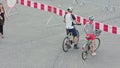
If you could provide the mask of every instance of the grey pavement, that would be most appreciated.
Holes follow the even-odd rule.
[[[85,62],[82,60],[81,53],[81,49],[83,41],[85,37],[85,34],[83,30],[83,26],[77,26],[78,31],[79,29],[80,35],[79,45],[80,49],[78,50],[71,49],[66,53],[64,53],[62,49],[62,42],[65,36],[65,25],[63,22],[63,18],[56,15],[52,13],[50,13],[36,9],[31,8],[23,6],[18,5],[16,5],[17,10],[13,11],[18,13],[11,16],[7,19],[6,20],[4,28],[5,37],[4,39],[0,38],[0,68],[119,68],[120,66],[120,58],[119,60],[120,54],[119,55],[120,49],[120,45],[119,40],[120,36],[105,32],[102,32],[101,37],[100,35],[101,43],[99,50],[98,48],[97,55],[93,57],[90,54]],[[95,20],[108,22],[108,24],[115,25],[119,26],[119,18],[114,18],[115,16],[119,17],[119,8],[118,11],[112,12],[106,11],[103,7],[94,5],[94,4],[89,3],[85,3],[85,5],[73,4],[73,1],[70,1],[66,0],[66,1],[54,0],[49,1],[47,0],[39,0],[39,2],[42,2],[48,4],[54,5],[65,10],[68,6],[70,6],[74,7],[74,13],[78,15],[80,15],[84,17],[88,17],[89,15],[93,15],[97,17]],[[64,4],[64,3],[68,3],[69,4]],[[63,5],[60,4],[63,3]],[[90,9],[92,10],[87,10]]]

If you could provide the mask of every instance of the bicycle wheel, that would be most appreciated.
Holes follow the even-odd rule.
[[[99,38],[95,38],[95,42],[94,47],[95,45],[95,51],[100,47],[100,43],[101,43]]]
[[[70,47],[70,39],[67,37],[65,37],[63,41],[62,48],[64,52],[67,52]]]
[[[86,60],[88,53],[89,49],[88,51],[89,46],[88,42],[86,45],[85,43],[85,47],[81,49],[83,50],[82,53],[82,59],[85,60]]]
[[[82,54],[82,59],[85,60],[86,60],[87,56],[87,51],[83,51]]]

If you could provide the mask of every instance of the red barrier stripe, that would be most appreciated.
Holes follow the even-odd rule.
[[[38,8],[38,3],[36,2],[34,2],[34,8]]]
[[[59,15],[62,16],[62,12],[63,12],[60,8],[59,13]]]
[[[27,6],[30,7],[31,5],[31,1],[27,1]]]
[[[53,11],[56,15],[57,11],[57,8],[55,7],[54,6]]]
[[[24,0],[21,0],[21,5],[24,5]]]
[[[80,24],[80,20],[80,16],[77,16],[77,20],[79,23],[76,24]]]
[[[113,26],[112,28],[112,32],[113,34],[117,34],[117,27]]]
[[[105,23],[103,27],[105,28],[103,30],[106,32],[108,32],[108,25],[106,24]]]
[[[65,15],[66,14],[69,12],[65,11]]]
[[[85,18],[83,18],[83,24],[85,25],[87,23],[87,19]]]
[[[99,22],[95,22],[95,27],[96,29],[100,29],[100,23]]]
[[[45,9],[45,5],[43,4],[41,4],[41,10],[44,10]]]
[[[48,6],[48,12],[52,12],[52,6]]]

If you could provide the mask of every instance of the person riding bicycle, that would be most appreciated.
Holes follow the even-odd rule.
[[[85,27],[86,36],[89,37],[90,41],[91,39],[92,51],[92,55],[95,56],[96,54],[94,50],[95,50],[94,42],[95,38],[95,32],[94,23],[93,22],[95,17],[91,16],[90,15],[89,20],[86,24]]]
[[[74,37],[73,41],[74,45],[74,49],[79,49],[78,45],[76,44],[78,43],[77,40],[78,42],[77,33],[74,25],[75,23],[74,22],[78,23],[78,21],[77,21],[75,16],[72,14],[73,10],[72,7],[70,7],[66,10],[68,11],[67,15],[66,13],[64,17],[64,21],[66,24],[66,31],[68,36],[69,32],[73,32],[72,33]],[[70,44],[69,47],[70,48],[71,48]]]

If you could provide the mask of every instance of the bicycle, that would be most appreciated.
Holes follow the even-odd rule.
[[[86,60],[88,53],[91,52],[91,48],[90,44],[91,46],[91,41],[88,35],[86,38],[87,40],[83,46],[82,47],[82,59],[85,60]],[[95,30],[95,42],[94,47],[95,45],[95,50],[93,51],[97,51],[97,50],[100,46],[101,42],[99,36],[101,34],[101,30]]]
[[[64,52],[68,52],[69,48],[70,49],[69,45],[70,47],[73,43],[74,36],[73,36],[72,32],[68,32],[70,33],[64,38],[62,45],[62,48]],[[77,44],[79,40],[79,33],[77,29],[76,29],[78,41],[77,40]]]

